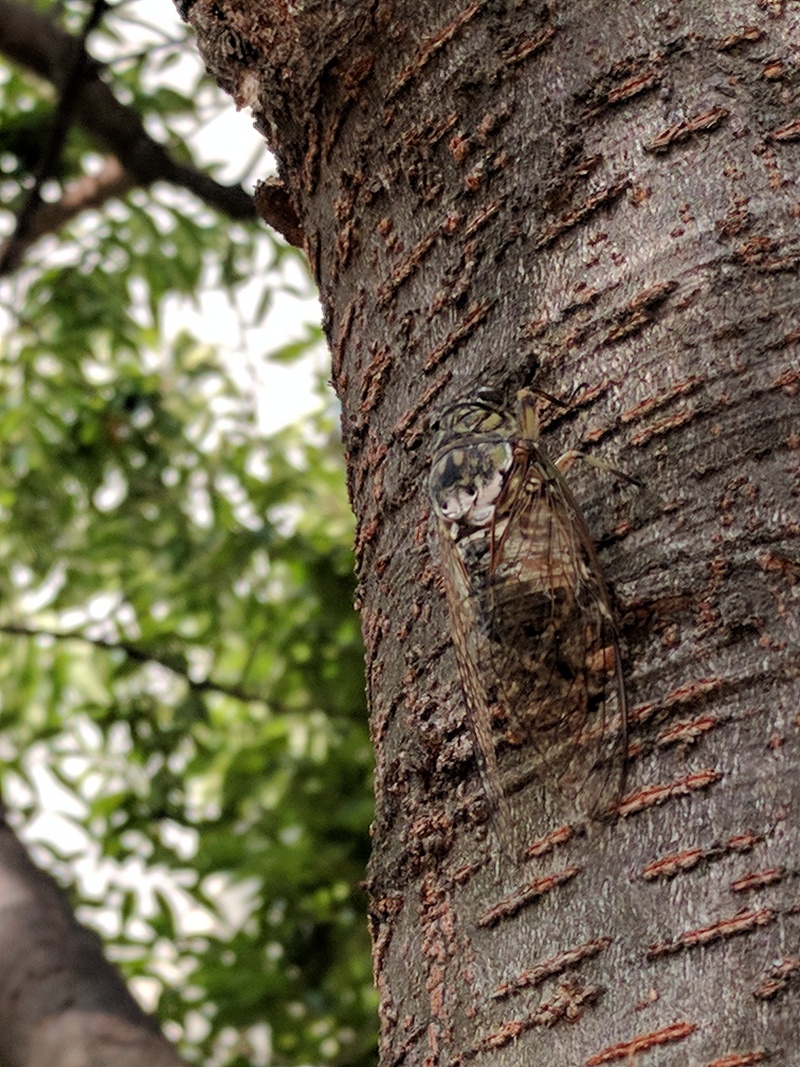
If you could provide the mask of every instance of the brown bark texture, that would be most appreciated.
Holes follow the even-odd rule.
[[[76,922],[64,894],[52,879],[34,865],[9,827],[1,824],[0,833],[0,1059],[4,1067],[131,1067],[144,1063],[157,1067],[182,1067],[185,1063],[159,1033],[157,1023],[145,1014],[132,997],[119,973],[104,959],[99,937]]]
[[[800,487],[800,278],[800,4],[773,0],[524,3],[508,0],[193,1],[184,6],[209,67],[270,140],[291,193],[321,291],[358,528],[356,545],[377,769],[374,856],[370,874],[376,979],[382,995],[381,1064],[569,1067],[612,1063],[709,1067],[800,1063],[798,846]],[[543,440],[551,455],[574,446],[641,479],[638,491],[587,465],[570,473],[619,612],[630,702],[627,785],[606,822],[571,822],[533,775],[521,777],[508,802],[524,847],[517,863],[500,853],[478,783],[435,556],[428,546],[431,429],[442,406],[486,383],[512,391],[534,377],[541,389],[575,400],[568,410],[553,409]],[[501,754],[502,770],[525,768],[525,750]]]

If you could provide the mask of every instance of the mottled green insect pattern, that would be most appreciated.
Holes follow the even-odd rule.
[[[538,395],[528,389],[519,392],[517,413],[507,411],[496,393],[479,389],[473,398],[446,407],[440,418],[429,479],[437,548],[475,755],[489,807],[507,824],[508,815],[497,755],[497,745],[525,746],[542,780],[573,800],[580,814],[594,815],[615,798],[624,770],[626,704],[619,649],[606,587],[586,524],[562,473],[578,453],[568,453],[554,464],[539,445]]]

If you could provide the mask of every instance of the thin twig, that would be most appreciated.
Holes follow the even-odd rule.
[[[144,664],[151,663],[159,665],[182,679],[196,692],[217,692],[245,703],[266,701],[264,696],[250,691],[240,686],[220,682],[209,678],[199,681],[194,680],[189,676],[188,669],[177,663],[175,658],[148,650],[128,641],[111,641],[90,636],[85,633],[38,629],[14,623],[0,624],[0,632],[12,636],[35,638],[42,637],[57,641],[78,641],[104,651],[122,653],[132,661]]]

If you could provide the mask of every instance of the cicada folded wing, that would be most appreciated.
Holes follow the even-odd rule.
[[[520,434],[514,445],[514,461],[506,487],[496,505],[488,584],[490,630],[496,647],[492,657],[498,698],[509,711],[509,741],[525,746],[542,779],[572,797],[581,813],[593,815],[610,805],[621,788],[626,740],[626,705],[619,646],[608,596],[594,548],[577,503],[559,471],[540,448],[525,405],[536,404],[533,395],[523,393]]]
[[[539,447],[535,394],[523,390],[517,417],[505,411],[496,398],[481,393],[444,411],[435,445],[430,481],[439,556],[468,720],[484,790],[492,810],[504,811],[504,791],[499,772],[497,745],[503,739],[529,755],[536,775],[572,796],[580,810],[591,814],[610,801],[620,770],[619,747],[624,746],[625,701],[618,647],[608,597],[593,546],[579,508],[558,469]],[[497,718],[503,723],[502,733],[492,727]]]

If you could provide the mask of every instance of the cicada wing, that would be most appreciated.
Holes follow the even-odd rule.
[[[506,803],[501,786],[494,743],[491,706],[484,679],[489,669],[487,659],[491,651],[481,607],[463,559],[446,523],[439,516],[434,516],[436,540],[448,610],[452,637],[465,703],[466,718],[482,787],[491,814],[497,818],[501,837],[510,842],[510,826]]]
[[[617,642],[607,595],[591,540],[574,498],[555,467],[531,441],[517,448],[516,467],[508,481],[509,496],[498,504],[489,574],[489,625],[493,687],[510,716],[507,739],[532,751],[536,772],[571,798],[584,814],[594,814],[611,803],[618,789],[620,737],[624,736],[625,704]]]

